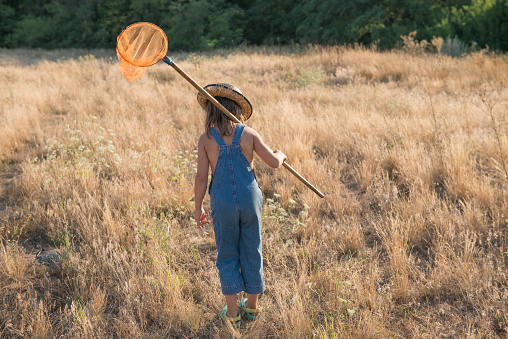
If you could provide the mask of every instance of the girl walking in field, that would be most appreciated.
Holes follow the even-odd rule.
[[[265,290],[262,257],[261,232],[262,206],[263,198],[254,173],[253,166],[254,152],[271,167],[278,168],[287,157],[280,151],[270,149],[255,130],[242,124],[236,124],[202,95],[198,93],[198,102],[206,111],[206,131],[199,137],[197,172],[195,182],[195,220],[201,230],[208,222],[207,215],[202,207],[207,185],[209,169],[211,167],[212,177],[209,187],[211,210],[216,243],[218,250],[216,264],[219,271],[222,292],[225,296],[227,306],[220,312],[221,317],[237,328],[241,323],[240,311],[244,311],[248,319],[256,319],[261,311],[258,301],[258,295]],[[220,83],[206,86],[205,89],[242,122],[250,118],[252,111],[251,104],[238,88],[230,84]],[[237,305],[237,293],[246,292],[248,296]]]

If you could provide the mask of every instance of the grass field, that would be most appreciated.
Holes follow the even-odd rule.
[[[126,82],[111,52],[51,51],[0,50],[0,338],[154,338],[158,337],[331,338],[505,338],[508,334],[508,95],[508,64],[502,56],[475,54],[458,58],[425,54],[311,46],[303,50],[277,49],[239,49],[206,54],[179,54],[171,57],[200,84],[228,82],[240,87],[255,109],[248,123],[260,133],[268,145],[287,154],[289,163],[326,195],[322,200],[282,168],[274,170],[256,160],[257,176],[264,195],[263,249],[267,289],[259,299],[265,314],[256,322],[246,322],[237,330],[221,322],[217,315],[224,304],[215,263],[216,249],[211,226],[204,234],[193,224],[193,188],[198,137],[204,130],[204,115],[196,101],[196,91],[168,65],[153,65],[137,83]],[[40,264],[41,253],[58,252],[56,264]]]

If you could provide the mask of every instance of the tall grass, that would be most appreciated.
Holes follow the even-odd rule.
[[[220,322],[217,313],[224,303],[214,262],[216,251],[212,228],[200,233],[191,220],[197,139],[204,129],[204,115],[195,101],[196,91],[169,67],[155,64],[136,84],[123,80],[118,64],[106,53],[78,57],[79,52],[0,51],[0,238],[0,337],[15,337],[249,337],[320,338],[415,337],[506,337],[508,329],[508,183],[506,176],[508,91],[498,84],[508,77],[508,66],[499,57],[477,54],[457,58],[355,49],[310,47],[300,51],[255,49],[232,50],[200,55],[176,55],[177,63],[202,85],[219,81],[234,83],[249,97],[255,110],[248,124],[257,129],[269,146],[286,152],[289,163],[327,195],[322,200],[283,169],[273,170],[256,160],[256,173],[264,195],[263,242],[267,290],[259,299],[265,311],[259,322],[246,322],[238,331]],[[34,260],[40,247],[55,249],[61,257],[57,267],[47,267]]]

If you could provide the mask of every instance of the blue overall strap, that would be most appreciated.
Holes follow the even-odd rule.
[[[245,125],[241,124],[238,124],[236,127],[235,133],[234,136],[232,143],[232,145],[239,145],[239,144],[243,130],[244,130]]]
[[[227,146],[223,139],[221,138],[219,133],[217,129],[214,127],[213,127],[209,130],[212,136],[215,140],[219,146]]]

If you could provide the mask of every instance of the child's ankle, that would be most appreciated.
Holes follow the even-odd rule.
[[[259,308],[258,307],[258,306],[254,304],[255,305],[251,305],[248,303],[246,303],[246,308],[255,309]]]

